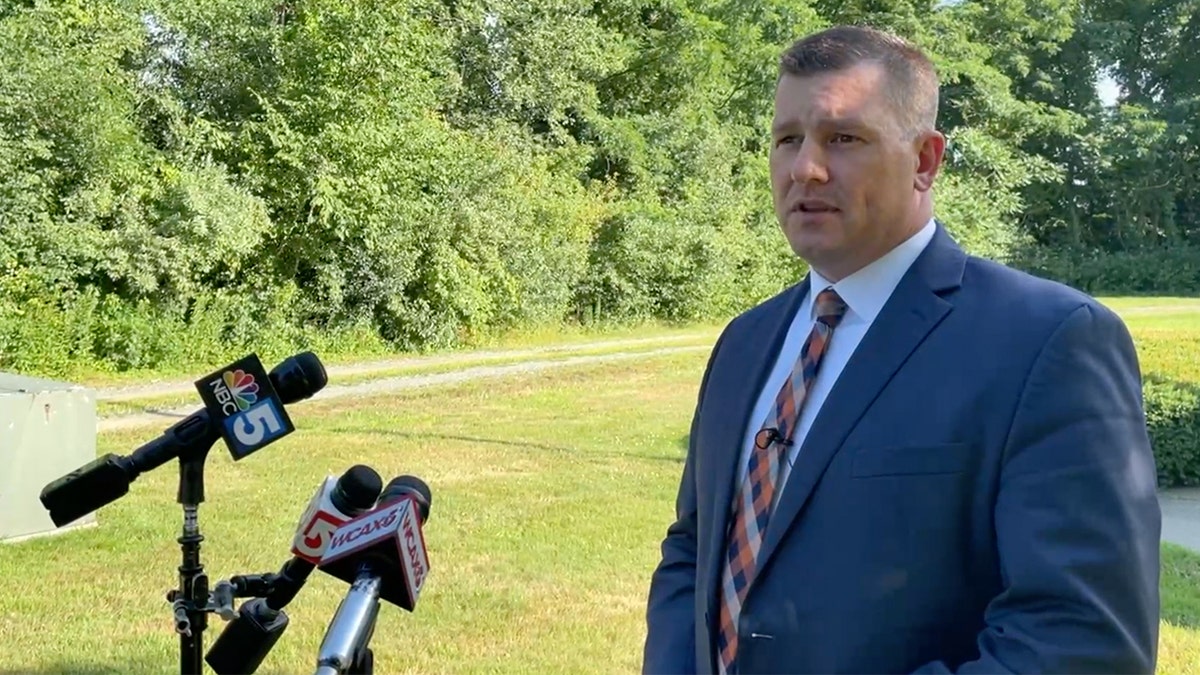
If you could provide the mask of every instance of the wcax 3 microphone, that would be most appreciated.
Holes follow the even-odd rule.
[[[322,363],[312,352],[303,352],[283,361],[266,375],[256,355],[252,354],[196,382],[206,406],[168,428],[161,436],[126,456],[109,453],[46,485],[39,498],[56,526],[66,525],[124,496],[140,474],[150,471],[173,459],[210,448],[220,438],[224,436],[234,460],[238,460],[295,430],[283,406],[308,398],[326,386],[327,375]],[[220,410],[220,416],[214,415],[210,410]]]
[[[243,675],[255,672],[287,628],[289,620],[283,609],[295,596],[316,566],[339,526],[373,507],[381,493],[382,483],[380,475],[368,466],[354,465],[339,478],[327,477],[318,488],[300,520],[293,542],[291,559],[287,561],[279,572],[267,581],[265,594],[242,604],[236,616],[225,628],[206,655],[207,664],[219,675]],[[234,586],[246,585],[242,578],[232,578]]]
[[[316,672],[320,675],[340,675],[350,672],[370,673],[372,656],[368,646],[374,627],[381,599],[412,612],[430,569],[422,528],[429,515],[431,495],[428,485],[415,476],[402,476],[392,480],[383,491],[376,508],[344,524],[335,531],[319,565],[320,570],[351,584],[350,590],[339,606],[321,644]]]

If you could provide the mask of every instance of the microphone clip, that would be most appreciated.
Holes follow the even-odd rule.
[[[778,444],[784,447],[792,447],[793,441],[783,436],[777,428],[769,427],[760,430],[755,436],[755,444],[758,449],[767,449],[773,444]]]
[[[261,574],[238,575],[233,577],[227,582],[220,582],[218,586],[222,583],[227,583],[231,586],[234,597],[264,597],[272,593],[278,581],[280,574],[269,572]]]
[[[169,590],[166,595],[166,599],[171,605],[177,634],[190,637],[192,633],[192,620],[189,614],[189,607],[193,608],[195,613],[215,613],[225,621],[229,621],[236,617],[237,613],[233,606],[234,597],[239,597],[236,586],[228,581],[223,580],[218,582],[208,594],[205,603],[198,605],[190,602],[176,589]]]

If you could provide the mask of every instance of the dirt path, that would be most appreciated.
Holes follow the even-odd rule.
[[[610,347],[614,348],[685,342],[703,338],[707,333],[696,332],[685,334],[655,337],[615,339],[578,343],[571,343],[524,349],[468,351],[436,355],[402,357],[346,364],[326,366],[331,379],[342,377],[365,375],[407,367],[427,367],[499,358],[535,358],[542,355]],[[118,402],[169,395],[194,393],[194,383],[188,379],[145,384],[95,388],[95,394],[98,401]],[[1118,314],[1170,314],[1200,312],[1200,301],[1195,304],[1169,305],[1149,305],[1119,309]]]
[[[614,339],[581,343],[570,343],[523,349],[468,351],[438,355],[403,357],[337,365],[327,365],[326,370],[331,380],[343,377],[364,375],[406,367],[426,367],[497,358],[529,358],[550,354],[604,348],[632,347],[650,344],[666,344],[696,340],[704,337],[707,333],[689,333],[678,335],[643,338]],[[195,393],[194,383],[191,379],[147,384],[96,388],[95,394],[98,401],[118,402],[166,395]],[[271,368],[274,364],[264,364]]]
[[[579,356],[550,360],[530,360],[517,363],[492,366],[475,366],[453,371],[430,374],[398,376],[345,385],[330,384],[308,400],[320,400],[344,397],[369,395],[518,374],[526,374],[567,367],[642,359],[662,355],[711,350],[711,344],[661,348],[642,351]],[[96,423],[99,432],[154,426],[165,428],[200,408],[199,404],[185,407],[102,418]],[[537,353],[547,353],[557,349],[544,349]],[[631,341],[627,343],[643,343],[647,340]],[[601,345],[612,345],[617,341],[609,341]],[[507,355],[515,352],[502,352]]]
[[[1159,498],[1163,521],[1161,539],[1165,541],[1189,548],[1194,551],[1200,551],[1200,488],[1178,488],[1159,492]]]

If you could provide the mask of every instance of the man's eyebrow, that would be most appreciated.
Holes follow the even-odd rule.
[[[819,118],[815,126],[818,128],[849,128],[858,129],[867,126],[864,120],[861,116],[853,115],[855,116],[837,117],[835,116]],[[799,126],[798,120],[790,119],[773,123],[771,130],[773,134],[782,133],[788,131],[793,130]]]
[[[840,128],[861,128],[867,125],[863,117],[856,116],[851,116],[836,118],[830,118],[822,121],[822,125],[825,125]]]

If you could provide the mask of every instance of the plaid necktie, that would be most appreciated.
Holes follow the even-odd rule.
[[[745,479],[738,490],[733,503],[733,519],[722,578],[718,637],[717,642],[719,673],[731,673],[738,646],[737,622],[745,595],[755,573],[758,554],[769,517],[781,461],[792,441],[794,426],[812,380],[816,375],[833,330],[842,318],[847,307],[834,290],[827,288],[818,294],[815,302],[817,318],[790,376],[783,384],[776,398],[776,403],[756,436]]]

